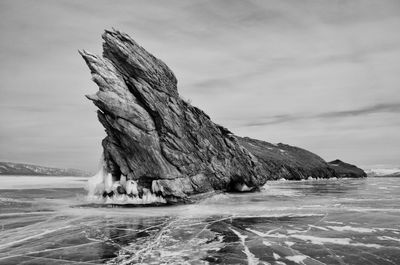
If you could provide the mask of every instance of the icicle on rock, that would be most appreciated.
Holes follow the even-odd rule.
[[[120,183],[126,190],[127,177],[125,175],[121,175],[120,179]]]
[[[105,178],[104,180],[105,190],[108,194],[109,193],[112,191],[113,185],[113,178],[111,174],[112,173],[108,173]]]
[[[143,204],[166,203],[165,198],[161,196],[163,190],[156,181],[153,181],[151,189],[143,187],[139,187],[137,181],[129,179],[128,181],[126,175],[114,176],[106,170],[105,163],[102,157],[102,160],[99,166],[99,172],[88,180],[86,188],[88,192],[87,200],[92,202],[99,203],[124,205],[128,204]]]

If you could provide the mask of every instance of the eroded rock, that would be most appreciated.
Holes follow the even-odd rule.
[[[105,183],[106,191],[116,194],[125,192],[124,196],[129,195],[148,198],[159,197],[166,201],[185,200],[190,195],[219,190],[232,190],[247,191],[263,185],[268,180],[282,177],[290,179],[308,178],[310,176],[327,178],[335,176],[335,172],[319,157],[305,150],[284,145],[276,147],[286,153],[281,156],[273,156],[269,154],[268,143],[247,138],[236,137],[227,129],[212,122],[208,115],[180,98],[177,88],[177,79],[167,65],[146,51],[127,35],[117,31],[104,31],[103,56],[97,56],[85,51],[80,52],[91,71],[92,77],[100,89],[96,94],[86,96],[99,108],[98,118],[106,130],[107,135],[103,142],[105,169],[106,174]],[[119,181],[120,188],[113,189],[110,181],[114,182]]]

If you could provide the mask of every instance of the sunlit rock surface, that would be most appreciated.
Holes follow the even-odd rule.
[[[335,171],[331,169],[325,161],[308,151],[285,145],[274,146],[267,143],[246,138],[238,138],[227,129],[212,122],[208,115],[180,98],[177,89],[177,79],[167,65],[149,53],[128,36],[117,31],[104,31],[103,56],[97,56],[82,50],[81,54],[89,67],[94,81],[99,87],[97,94],[86,96],[99,108],[98,117],[108,136],[103,140],[104,158],[105,163],[101,177],[97,177],[97,192],[93,196],[101,196],[107,201],[117,199],[124,202],[131,200],[142,200],[147,195],[149,200],[173,201],[186,200],[190,195],[218,190],[237,191],[248,191],[264,185],[267,180],[280,178],[295,179],[336,177]],[[138,192],[134,195],[128,192],[133,184]],[[271,156],[270,148],[274,149],[275,155]]]

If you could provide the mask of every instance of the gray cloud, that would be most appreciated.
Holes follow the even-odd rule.
[[[350,117],[354,117],[362,115],[366,115],[376,113],[380,113],[384,112],[391,113],[400,113],[400,103],[382,103],[384,104],[379,104],[365,107],[363,108],[351,110],[341,111],[331,112],[325,113],[318,115],[316,115],[316,117],[327,118],[333,118]]]
[[[400,103],[382,103],[361,108],[357,109],[340,111],[334,111],[317,114],[307,115],[306,114],[302,115],[283,114],[270,116],[258,119],[254,121],[248,122],[243,123],[243,126],[247,126],[251,127],[256,126],[261,126],[272,125],[281,123],[285,123],[302,120],[309,119],[323,119],[328,120],[334,118],[340,118],[355,117],[359,116],[372,114],[377,113],[400,113]]]
[[[244,123],[243,126],[247,126],[251,127],[256,126],[263,126],[276,124],[294,121],[303,119],[307,118],[304,116],[299,116],[287,114],[283,114],[279,115],[275,115],[264,118],[259,119],[257,120]]]

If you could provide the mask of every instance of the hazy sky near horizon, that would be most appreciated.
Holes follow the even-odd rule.
[[[84,62],[77,52],[80,48],[101,55],[101,35],[104,29],[114,28],[127,33],[150,52],[165,62],[174,72],[178,79],[178,88],[181,96],[207,112],[214,121],[231,129],[234,133],[273,142],[282,142],[308,149],[327,160],[339,159],[365,167],[380,165],[400,166],[400,1],[396,0],[310,0],[298,1],[294,0],[258,1],[247,0],[171,1],[119,1],[43,0],[39,1],[1,0],[0,9],[0,161],[27,162],[50,166],[78,168],[95,171],[101,152],[101,141],[105,134],[96,117],[95,108],[83,95],[94,93],[97,89]]]

